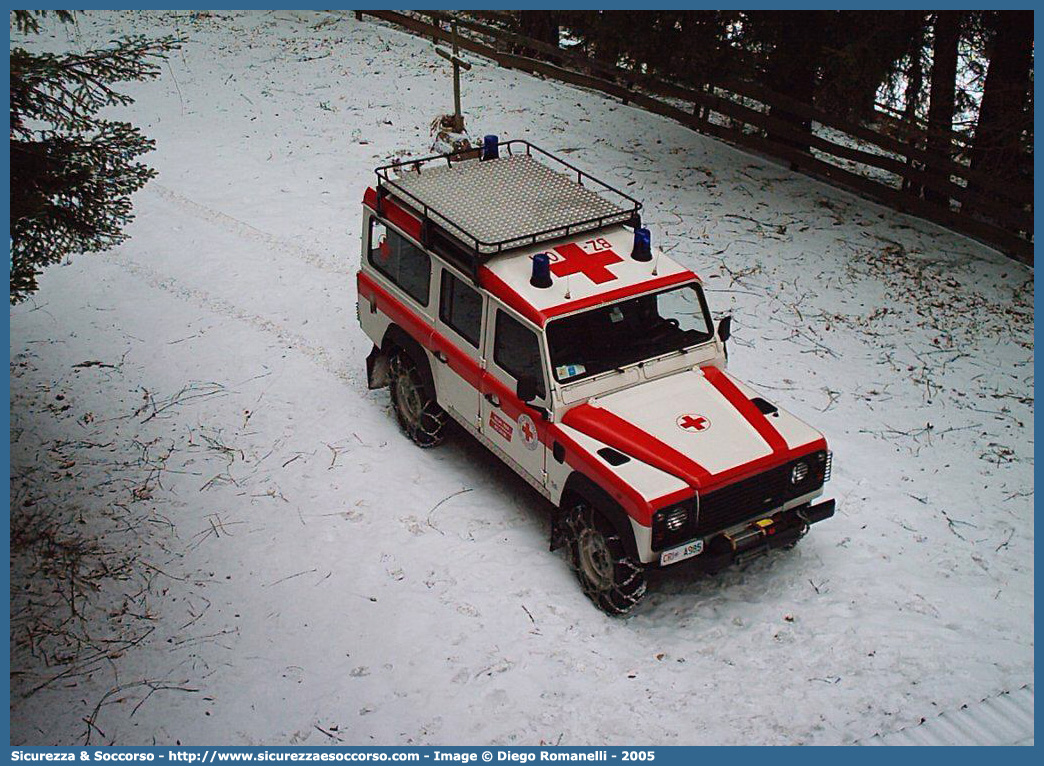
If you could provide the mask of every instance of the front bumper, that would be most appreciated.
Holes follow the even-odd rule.
[[[699,553],[692,553],[694,540],[663,553],[651,566],[670,566],[685,560],[689,565],[708,572],[715,572],[737,563],[746,561],[764,554],[771,550],[791,546],[804,536],[811,525],[832,517],[835,511],[836,501],[832,499],[814,505],[808,504],[780,511],[770,516],[725,530],[702,540]],[[677,551],[680,555],[670,556]]]

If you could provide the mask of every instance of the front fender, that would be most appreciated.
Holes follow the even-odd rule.
[[[621,505],[610,496],[606,491],[585,475],[574,470],[567,479],[559,509],[552,521],[551,550],[555,550],[565,543],[565,538],[562,523],[565,515],[575,502],[583,500],[595,507],[612,525],[621,538],[629,556],[636,560],[640,559],[630,518]]]

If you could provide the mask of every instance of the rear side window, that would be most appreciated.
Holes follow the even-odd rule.
[[[498,309],[495,328],[494,351],[494,361],[499,367],[517,380],[527,376],[538,381],[538,391],[541,398],[546,396],[538,339],[537,334],[503,311]]]
[[[371,218],[369,261],[373,266],[424,307],[428,305],[431,273],[431,263],[429,255],[395,232],[389,229],[376,219]]]
[[[482,315],[482,298],[480,294],[449,271],[442,270],[439,316],[441,320],[477,348],[479,343]]]

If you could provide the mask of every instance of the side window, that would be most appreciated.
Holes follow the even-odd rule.
[[[538,391],[540,397],[546,397],[538,337],[534,332],[506,313],[498,309],[496,319],[494,345],[494,360],[497,366],[518,380],[525,376],[533,377],[539,382]]]
[[[422,305],[427,306],[429,302],[431,263],[428,254],[385,226],[375,218],[371,218],[369,261],[372,265]]]
[[[482,315],[482,298],[479,293],[447,270],[442,270],[439,317],[447,325],[452,328],[476,348],[479,344]]]

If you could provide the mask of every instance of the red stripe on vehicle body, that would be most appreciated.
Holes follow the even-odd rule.
[[[700,369],[705,378],[715,387],[757,432],[762,439],[767,443],[774,453],[779,454],[788,451],[787,443],[767,418],[749,398],[744,394],[722,370],[712,366],[707,366]]]
[[[358,291],[360,298],[365,297],[369,300],[376,302],[377,307],[403,328],[419,343],[428,350],[432,349],[431,335],[435,331],[426,319],[420,317],[411,309],[380,285],[368,274],[360,270],[357,275]]]
[[[679,451],[605,409],[585,403],[571,409],[563,418],[563,423],[684,481],[701,494],[707,494],[730,484],[753,476],[806,454],[826,448],[826,442],[822,438],[793,449],[784,449],[714,474]],[[660,507],[676,500],[673,493],[657,500],[656,505]]]
[[[452,369],[473,387],[479,388],[482,375],[482,370],[474,359],[431,326],[411,309],[382,287],[369,275],[361,271],[358,273],[359,295],[370,300],[375,300],[377,307],[396,323],[401,326],[424,347],[433,352],[442,352],[447,358],[447,362]]]
[[[377,193],[374,188],[368,187],[364,195],[364,204],[383,218],[399,228],[419,243],[421,239],[421,220],[410,213],[387,197],[382,200],[380,212],[378,210]]]
[[[479,285],[530,321],[541,327],[550,319],[567,313],[642,294],[651,291],[699,279],[694,272],[687,270],[572,301],[568,301],[542,310],[537,308],[487,267],[482,267],[478,273]],[[422,220],[389,196],[381,199],[379,216],[394,225],[419,243],[421,239]],[[370,186],[364,194],[364,205],[378,213],[378,199],[376,190]]]
[[[706,469],[677,450],[608,410],[586,403],[571,408],[563,418],[563,423],[659,469],[683,479],[694,488],[699,489],[711,480],[711,474]]]
[[[821,437],[806,444],[793,448],[789,448],[786,441],[768,419],[723,371],[713,366],[700,368],[705,377],[740,413],[767,443],[772,450],[772,454],[741,465],[715,475],[712,484],[704,491],[712,491],[726,485],[752,477],[757,474],[814,452],[827,449],[826,440]]]
[[[660,506],[655,506],[641,495],[630,485],[624,481],[597,457],[593,455],[554,424],[549,424],[548,428],[549,434],[565,448],[565,462],[573,469],[585,475],[601,487],[620,504],[628,515],[644,526],[650,526],[653,513]]]
[[[664,508],[689,500],[695,495],[691,488],[684,488],[686,489],[677,490],[649,501],[649,504],[652,509],[659,509]],[[651,524],[651,513],[650,515],[650,526]]]
[[[697,275],[693,272],[686,270],[678,273],[663,276],[629,286],[552,306],[541,311],[542,324],[552,318],[568,313],[643,294],[651,291],[692,281],[697,279]]]
[[[433,330],[432,337],[432,350],[436,352],[440,351],[446,356],[449,367],[471,386],[478,390],[482,376],[482,371],[477,361],[469,355],[462,351],[444,336]]]
[[[510,387],[489,373],[482,371],[477,363],[431,327],[409,307],[381,286],[369,275],[361,271],[357,275],[359,297],[376,302],[377,307],[393,321],[401,326],[425,348],[446,353],[451,367],[482,394],[491,393],[499,397],[501,410],[514,421],[523,411],[531,415],[537,427],[539,439],[549,450],[556,439],[566,450],[565,462],[574,470],[580,471],[597,483],[622,505],[628,514],[648,527],[655,508],[635,490],[554,424],[548,423],[521,401]]]
[[[488,268],[484,267],[479,270],[479,285],[502,302],[536,325],[542,327],[546,319],[544,315],[502,279]]]
[[[733,483],[744,480],[795,459],[828,448],[824,438],[819,438],[807,444],[779,453],[774,453],[727,470],[714,475],[712,483],[701,491],[705,493],[711,492]]]
[[[649,502],[599,458],[588,451],[554,424],[543,420],[538,414],[519,399],[515,391],[487,371],[483,376],[481,394],[492,393],[499,399],[501,410],[516,422],[520,414],[526,413],[531,416],[537,428],[539,441],[550,451],[555,441],[559,442],[565,450],[564,462],[573,469],[587,476],[618,501],[629,515],[645,526],[650,526],[653,512],[660,507]]]
[[[543,309],[536,308],[489,268],[483,267],[479,272],[479,280],[480,286],[538,326],[543,327],[549,320],[565,314],[644,294],[656,290],[692,281],[698,278],[692,271],[685,271],[572,301],[567,302]]]

